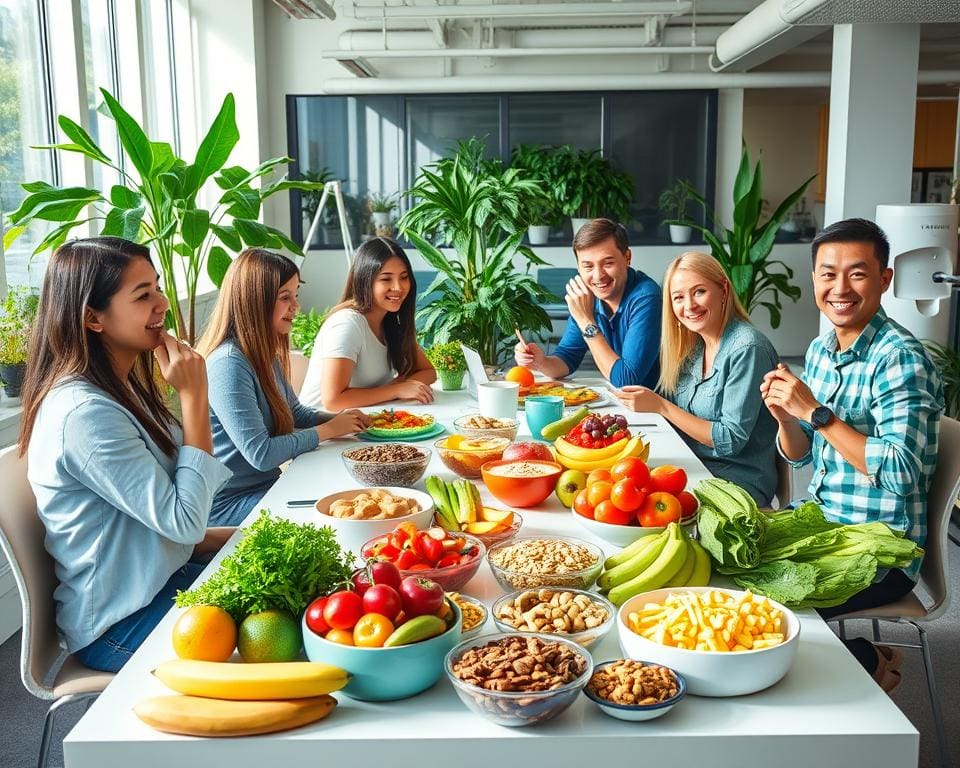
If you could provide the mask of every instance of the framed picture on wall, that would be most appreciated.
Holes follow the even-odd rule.
[[[927,171],[924,186],[924,201],[928,203],[948,203],[951,195],[953,179],[952,178],[952,171],[949,169]]]

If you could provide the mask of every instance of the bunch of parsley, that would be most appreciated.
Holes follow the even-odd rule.
[[[190,591],[177,593],[176,604],[180,607],[202,604],[216,605],[228,611],[238,623],[250,614],[270,609],[285,609],[295,616],[300,615],[312,599],[349,580],[352,572],[353,556],[342,550],[331,528],[295,523],[284,519],[271,517],[266,510],[262,510],[258,519],[246,529],[234,552],[225,558],[210,579]]]

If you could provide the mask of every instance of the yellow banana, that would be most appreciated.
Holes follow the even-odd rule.
[[[620,454],[626,447],[628,443],[628,438],[624,438],[604,448],[594,449],[584,448],[569,442],[562,437],[558,437],[553,444],[559,455],[580,461],[589,461],[606,459]]]
[[[207,737],[229,737],[268,733],[285,730],[317,721],[327,716],[337,705],[337,700],[327,694],[316,697],[269,701],[230,701],[190,696],[162,696],[145,699],[134,706],[134,711],[141,720],[155,729],[171,733]]]
[[[696,556],[690,539],[686,539],[686,552],[685,559],[682,565],[675,575],[662,586],[667,587],[676,587],[685,586],[693,573],[696,561]]]
[[[170,688],[182,694],[232,700],[263,700],[309,698],[339,690],[347,684],[349,676],[345,670],[326,664],[311,662],[232,663],[177,659],[162,663],[152,672],[158,679]]]
[[[677,523],[670,523],[667,529],[668,537],[656,560],[639,574],[630,580],[611,588],[607,597],[615,605],[619,606],[635,595],[664,586],[677,572],[682,566],[687,554],[686,538]]]
[[[708,586],[710,582],[712,566],[710,555],[698,541],[690,539],[690,543],[693,547],[695,559],[695,565],[690,577],[684,586]]]
[[[625,561],[602,573],[597,582],[600,589],[609,590],[634,578],[639,575],[657,559],[667,542],[669,535],[666,530],[659,534],[645,537],[645,545]]]
[[[589,472],[595,469],[604,469],[612,467],[617,461],[630,456],[640,456],[649,450],[640,437],[636,436],[629,440],[621,452],[613,457],[591,461],[581,461],[562,454],[557,451],[556,460],[566,468]]]

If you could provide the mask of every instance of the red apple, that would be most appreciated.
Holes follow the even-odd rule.
[[[507,446],[503,451],[502,460],[507,461],[525,461],[538,460],[553,461],[554,457],[548,445],[540,442],[515,442]]]

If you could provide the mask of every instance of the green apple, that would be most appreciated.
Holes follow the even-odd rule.
[[[556,494],[561,503],[568,508],[572,506],[574,499],[578,492],[586,487],[587,481],[587,476],[584,472],[577,470],[567,470],[559,476],[556,487]]]

